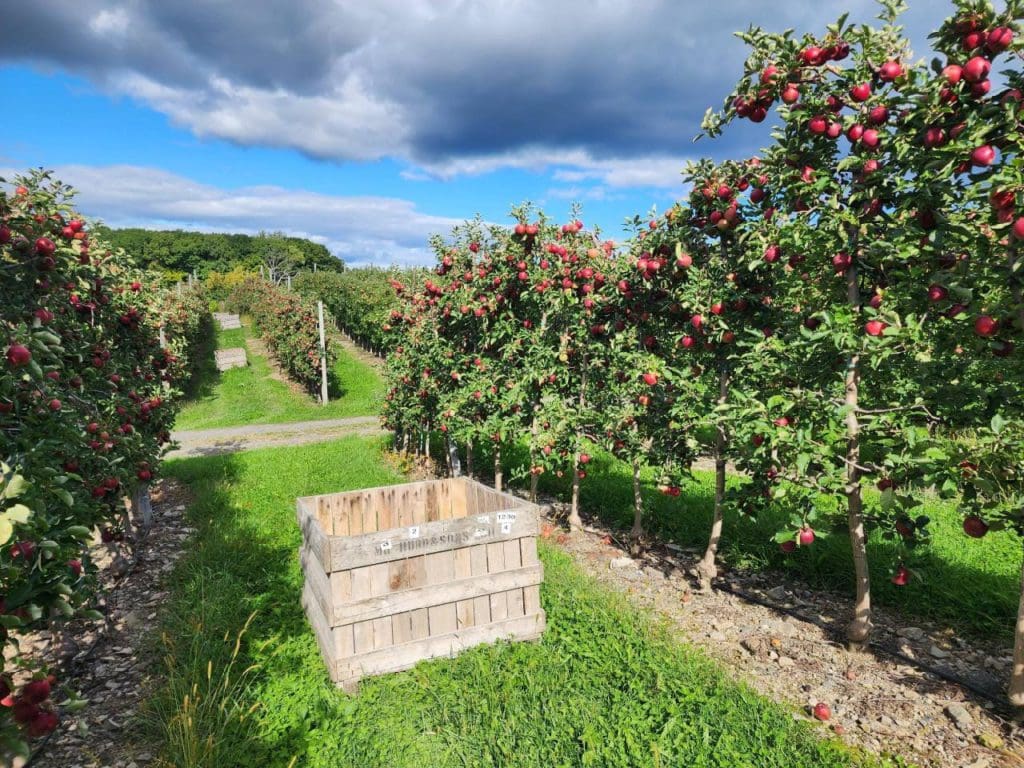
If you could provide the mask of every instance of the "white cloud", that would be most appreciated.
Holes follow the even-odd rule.
[[[262,230],[277,230],[323,243],[350,265],[424,265],[433,261],[426,244],[430,234],[448,232],[459,220],[423,213],[410,201],[398,198],[371,196],[338,196],[271,186],[225,189],[205,184],[156,168],[125,165],[105,166],[67,165],[54,168],[54,176],[78,189],[76,205],[86,216],[99,216],[110,226],[138,226],[154,228],[177,228],[203,231],[257,233]],[[0,167],[0,177],[12,178],[17,171]]]

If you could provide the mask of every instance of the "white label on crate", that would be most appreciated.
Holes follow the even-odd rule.
[[[490,520],[489,515],[478,515],[476,519],[478,523],[483,524],[489,524]]]
[[[501,523],[501,533],[506,534],[511,533],[512,523],[507,521]]]
[[[379,548],[381,553],[385,553],[390,552],[392,548],[392,544],[390,540],[386,540],[380,543]]]
[[[510,524],[516,520],[516,513],[511,511],[505,511],[503,512],[497,512],[496,517],[498,522],[504,524]]]
[[[480,538],[487,537],[491,532],[487,529],[481,528],[477,528],[474,533],[474,538]]]
[[[420,530],[419,526],[413,526],[409,528],[408,534],[410,539],[418,539],[420,536]]]

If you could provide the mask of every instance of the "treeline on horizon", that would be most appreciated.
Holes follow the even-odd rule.
[[[262,232],[257,235],[197,232],[181,230],[152,230],[137,228],[118,229],[101,227],[103,238],[116,247],[122,248],[133,257],[140,266],[162,270],[172,279],[181,279],[193,271],[200,280],[212,272],[228,272],[238,267],[254,272],[268,263],[286,267],[289,271],[312,270],[315,264],[318,270],[339,272],[345,269],[343,261],[331,254],[327,247],[305,238],[288,236],[278,232]]]

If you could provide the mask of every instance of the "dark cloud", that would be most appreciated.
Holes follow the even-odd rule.
[[[660,0],[380,0],[361,4],[326,0],[103,1],[33,0],[5,9],[0,59],[56,65],[88,76],[109,90],[139,98],[196,133],[250,145],[289,147],[319,158],[359,160],[393,156],[439,173],[477,172],[503,166],[571,166],[587,170],[644,158],[655,163],[696,153],[690,142],[705,108],[718,105],[740,72],[745,51],[732,32],[755,23],[777,31],[787,27],[817,31],[846,8],[857,20],[870,21],[877,6],[870,0],[839,2],[726,0],[701,5]],[[699,146],[700,153],[748,154],[763,140],[763,131],[733,131],[727,141]],[[923,43],[928,14],[936,13],[936,3],[918,0],[907,20],[914,39]]]

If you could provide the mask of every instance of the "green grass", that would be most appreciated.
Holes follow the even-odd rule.
[[[407,672],[365,680],[357,698],[331,687],[300,606],[301,573],[296,552],[301,538],[294,519],[295,496],[399,482],[400,478],[381,463],[378,442],[354,437],[330,443],[167,462],[167,473],[191,485],[196,500],[187,513],[196,531],[172,575],[162,628],[167,640],[166,682],[150,705],[151,734],[160,741],[170,766],[309,766],[313,768],[397,768],[587,766],[717,766],[723,768],[878,765],[834,741],[818,738],[823,731],[793,720],[791,711],[727,680],[716,664],[670,637],[666,629],[581,574],[564,552],[548,547],[540,549],[546,571],[542,597],[549,625],[542,642],[478,647],[453,659],[424,663]],[[233,662],[235,638],[251,614],[252,618]],[[181,758],[188,746],[203,746],[201,758]],[[215,705],[218,700],[235,704],[230,712]]]
[[[340,346],[334,345],[336,396],[327,406],[320,406],[313,397],[295,391],[287,384],[271,377],[271,369],[266,357],[248,352],[249,366],[218,373],[213,362],[213,350],[208,350],[192,385],[190,394],[177,419],[176,428],[180,430],[193,430],[253,424],[266,424],[372,415],[377,413],[384,393],[384,382],[375,369],[353,356]],[[244,347],[249,328],[228,331],[218,330],[215,341],[216,348]]]
[[[962,518],[954,504],[932,497],[920,513],[931,517],[929,541],[911,552],[899,551],[893,541],[884,540],[877,530],[869,536],[868,553],[873,581],[872,589],[874,605],[897,607],[911,620],[916,616],[943,622],[959,631],[1011,644],[1018,604],[1023,541],[1013,530],[992,531],[982,540],[968,538],[961,529]],[[844,520],[832,531],[820,523],[816,542],[790,555],[782,555],[773,539],[775,532],[788,524],[789,510],[772,508],[755,519],[726,516],[721,551],[721,561],[734,567],[758,570],[776,568],[796,576],[811,587],[838,590],[852,595],[854,584],[850,546]],[[647,529],[658,537],[688,547],[705,548],[713,515],[714,473],[698,471],[676,499],[657,492],[653,472],[644,475]],[[581,505],[612,525],[627,530],[632,524],[632,482],[629,467],[597,449],[586,479],[581,484]],[[889,581],[901,557],[915,575],[909,585],[899,588]],[[568,499],[568,482],[545,477],[542,488]],[[871,490],[865,496],[868,505],[876,502],[879,494]]]

